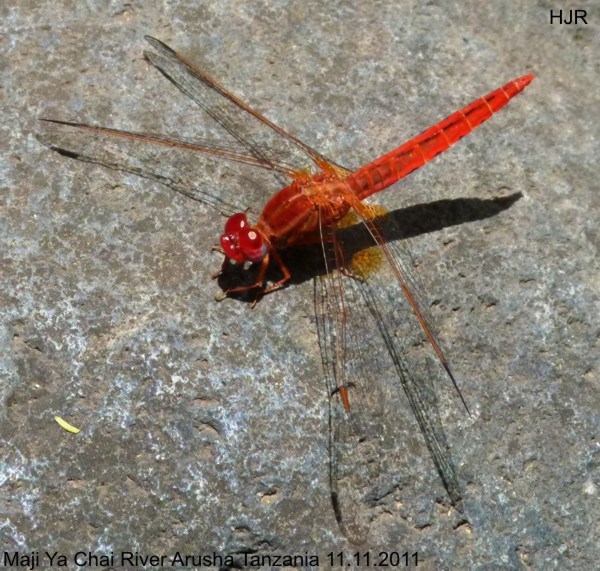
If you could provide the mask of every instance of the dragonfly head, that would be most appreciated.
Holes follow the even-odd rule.
[[[236,213],[229,218],[225,225],[225,231],[221,238],[220,243],[227,257],[238,263],[243,263],[247,261],[254,263],[262,261],[267,252],[267,246],[260,232],[249,224],[245,213]]]

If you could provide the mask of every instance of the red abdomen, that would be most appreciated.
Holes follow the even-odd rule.
[[[420,167],[451,146],[489,118],[529,84],[534,76],[530,74],[510,82],[458,111],[391,152],[363,167],[343,180],[339,180],[335,174],[323,171],[312,176],[297,180],[274,195],[264,208],[256,227],[272,246],[279,249],[295,244],[313,242],[319,238],[319,227],[338,222],[348,211],[351,205],[357,206],[357,200],[361,200],[388,187],[414,170]]]
[[[454,144],[481,124],[502,108],[516,95],[522,91],[535,77],[531,74],[514,80],[463,108],[391,152],[363,167],[346,179],[358,199],[363,199],[390,186],[411,172],[417,169]]]

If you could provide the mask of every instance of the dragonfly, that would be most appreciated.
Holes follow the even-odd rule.
[[[144,52],[145,59],[212,120],[221,134],[216,138],[170,136],[149,132],[136,132],[58,119],[42,119],[38,140],[62,155],[154,180],[227,216],[217,249],[225,256],[218,277],[233,268],[250,277],[244,283],[227,287],[222,298],[253,291],[256,299],[287,286],[295,274],[286,252],[317,248],[321,267],[315,274],[313,294],[322,367],[329,398],[330,495],[335,517],[342,532],[357,543],[364,537],[370,517],[368,507],[376,504],[388,489],[377,467],[383,458],[398,453],[393,435],[399,424],[391,409],[404,393],[452,505],[462,513],[462,491],[439,414],[435,385],[446,376],[470,414],[437,334],[407,247],[397,238],[400,222],[388,210],[368,200],[436,157],[495,114],[533,81],[532,73],[509,82],[454,113],[388,153],[358,169],[344,168],[284,130],[158,39],[145,37],[152,49]],[[230,163],[267,173],[272,192],[259,185],[248,184],[241,190],[212,190],[197,182],[196,174],[210,168],[218,160],[231,165],[223,172],[238,177]]]

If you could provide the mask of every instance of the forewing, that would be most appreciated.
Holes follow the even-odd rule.
[[[253,204],[255,213],[260,209],[266,186],[272,192],[278,189],[270,176],[260,178],[259,169],[246,167],[260,167],[264,170],[277,169],[291,180],[292,172],[273,162],[263,164],[256,157],[249,155],[243,145],[198,139],[176,139],[148,133],[136,133],[55,120],[40,120],[36,137],[40,142],[63,155],[82,161],[133,174],[161,183],[186,196],[215,208],[225,215],[247,210]],[[235,161],[243,164],[233,169],[230,161]],[[231,199],[223,198],[230,195]]]
[[[145,37],[154,50],[145,52],[146,59],[153,65],[182,92],[189,97],[252,155],[263,162],[282,162],[293,170],[302,171],[312,167],[319,170],[328,165],[346,171],[257,112],[207,74],[193,65],[162,42],[150,36]],[[283,185],[287,182],[279,176],[279,182]]]
[[[367,307],[363,304],[357,289],[348,283],[352,279],[332,270],[315,280],[315,305],[323,369],[329,396],[329,433],[330,459],[329,474],[331,499],[335,516],[342,531],[350,541],[357,545],[363,543],[367,537],[372,510],[376,503],[383,459],[381,441],[384,430],[385,372],[376,369],[377,361],[369,368],[368,360],[360,356],[359,350],[371,354],[378,349],[365,327],[359,334],[364,336],[358,348],[356,324],[360,321],[368,325],[370,318]],[[350,409],[346,409],[344,393],[349,397]]]
[[[216,141],[198,137],[184,139],[179,137],[148,133],[137,133],[85,124],[56,120],[42,120],[37,136],[42,143],[62,154],[82,161],[101,165],[159,182],[191,198],[216,208],[226,216],[239,211],[253,211],[257,216],[266,201],[279,187],[286,186],[295,177],[310,170],[328,169],[341,178],[348,175],[349,171],[327,159],[252,109],[206,74],[193,66],[170,48],[155,38],[146,37],[154,51],[145,52],[145,58],[180,90],[204,110],[223,130],[222,140]],[[256,171],[247,178],[243,176],[243,171],[235,170],[237,183],[227,179],[227,169],[218,167],[215,163],[224,160],[262,168],[270,173],[268,177],[257,175]],[[208,178],[214,181],[209,189],[202,181]]]
[[[342,531],[355,542],[363,541],[371,518],[375,517],[380,505],[382,510],[406,484],[403,474],[393,468],[402,464],[401,456],[411,454],[407,442],[417,426],[452,503],[461,510],[461,491],[440,417],[435,388],[445,375],[411,306],[406,299],[386,255],[367,229],[362,236],[349,236],[347,232],[324,233],[327,273],[316,281],[315,302],[323,366],[331,398],[331,465],[330,474],[333,505]],[[348,393],[349,411],[340,397],[345,389]],[[343,267],[348,276],[340,274],[335,267]],[[402,253],[392,243],[393,255]],[[403,410],[412,411],[412,415],[402,415]],[[411,261],[404,259],[402,263],[408,266]]]

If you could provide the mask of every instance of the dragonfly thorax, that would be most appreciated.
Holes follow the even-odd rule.
[[[243,263],[247,261],[254,263],[262,261],[266,254],[268,249],[264,239],[260,232],[248,223],[247,216],[243,213],[236,213],[229,218],[225,225],[225,231],[220,240],[221,245],[227,257],[238,263]]]

